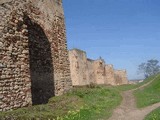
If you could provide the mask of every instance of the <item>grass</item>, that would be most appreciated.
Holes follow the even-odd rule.
[[[123,85],[114,87],[104,86],[97,86],[93,85],[86,87],[78,88],[74,88],[73,90],[66,94],[61,96],[51,98],[48,103],[49,104],[33,106],[25,108],[21,108],[13,111],[4,112],[0,112],[0,120],[6,120],[10,119],[15,120],[90,120],[105,119],[109,118],[112,114],[114,108],[115,108],[119,105],[122,100],[122,98],[120,94],[120,92],[137,88],[141,86],[154,79],[155,76],[151,76],[151,77],[145,80],[141,83],[133,85]],[[143,90],[138,90],[134,93],[137,99],[137,101],[138,107],[142,107],[150,105],[157,102],[160,102],[160,75],[159,77]],[[158,112],[156,112],[152,114],[156,114]]]
[[[117,89],[113,88],[101,87],[97,87],[93,88],[78,88],[74,89],[70,92],[62,96],[56,97],[54,97],[50,99],[48,104],[44,105],[39,105],[26,108],[21,108],[17,110],[5,112],[1,112],[0,115],[0,120],[6,120],[10,119],[21,120],[96,120],[101,118],[105,118],[106,119],[110,117],[114,108],[119,105],[122,99]]]
[[[149,78],[148,79],[148,80],[152,80],[154,78],[156,79],[150,84],[142,89],[136,90],[134,93],[134,94],[136,98],[137,106],[138,108],[142,108],[153,104],[159,102],[160,102],[160,73],[157,78],[156,76],[158,75],[153,76]]]
[[[154,79],[155,76],[152,76],[146,79],[142,82],[137,84],[133,84],[127,85],[129,84],[125,85],[115,86],[115,88],[121,91],[125,91],[138,88],[139,87],[149,82]]]
[[[159,108],[155,110],[148,115],[146,116],[144,120],[160,120],[160,106]]]
[[[129,84],[131,85],[126,85],[114,86],[114,88],[118,89],[120,91],[125,91],[133,89],[137,87],[137,84]]]

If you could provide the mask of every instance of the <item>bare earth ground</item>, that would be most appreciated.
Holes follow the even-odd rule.
[[[122,92],[122,93],[123,100],[120,106],[115,109],[111,118],[108,119],[111,120],[143,120],[147,114],[148,114],[155,109],[159,107],[160,107],[160,103],[154,104],[148,107],[146,107],[142,109],[138,109],[136,106],[135,98],[133,94],[134,91],[138,89],[142,89],[153,81],[153,80],[148,83],[136,89],[131,90]]]

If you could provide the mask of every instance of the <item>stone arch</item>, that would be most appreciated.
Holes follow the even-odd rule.
[[[65,93],[72,88],[72,83],[70,73],[68,56],[66,36],[65,27],[63,7],[62,6],[61,0],[58,0],[59,4],[57,4],[57,0],[0,0],[0,18],[2,18],[0,24],[0,88],[0,97],[2,98],[0,104],[0,111],[5,111],[22,107],[27,107],[33,103],[33,105],[47,103],[50,97],[61,95]],[[32,91],[31,88],[31,83],[32,85]]]
[[[28,39],[29,53],[29,60],[31,84],[32,103],[34,105],[47,103],[50,98],[54,96],[54,75],[53,62],[52,58],[51,49],[50,43],[41,26],[34,22],[27,16],[25,14],[24,21],[27,26],[28,33],[27,35]]]

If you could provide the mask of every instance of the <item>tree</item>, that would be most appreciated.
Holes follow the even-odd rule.
[[[149,60],[145,63],[141,63],[139,66],[138,71],[139,69],[139,72],[143,73],[145,77],[146,78],[152,75],[154,75],[160,72],[160,65],[158,65],[159,61],[154,59],[150,59],[152,60]]]

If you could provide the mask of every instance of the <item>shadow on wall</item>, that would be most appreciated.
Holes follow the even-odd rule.
[[[119,75],[115,75],[115,81],[116,85],[121,85],[123,81],[121,77]]]
[[[51,51],[50,44],[47,37],[44,32],[42,28],[37,24],[31,21],[31,19],[27,16],[24,17],[26,26],[27,24],[29,43],[29,48],[30,70],[31,84],[32,100],[32,104],[34,105],[43,104],[47,103],[49,99],[55,95],[54,92],[54,78],[53,74],[54,74],[52,57],[51,55]]]

